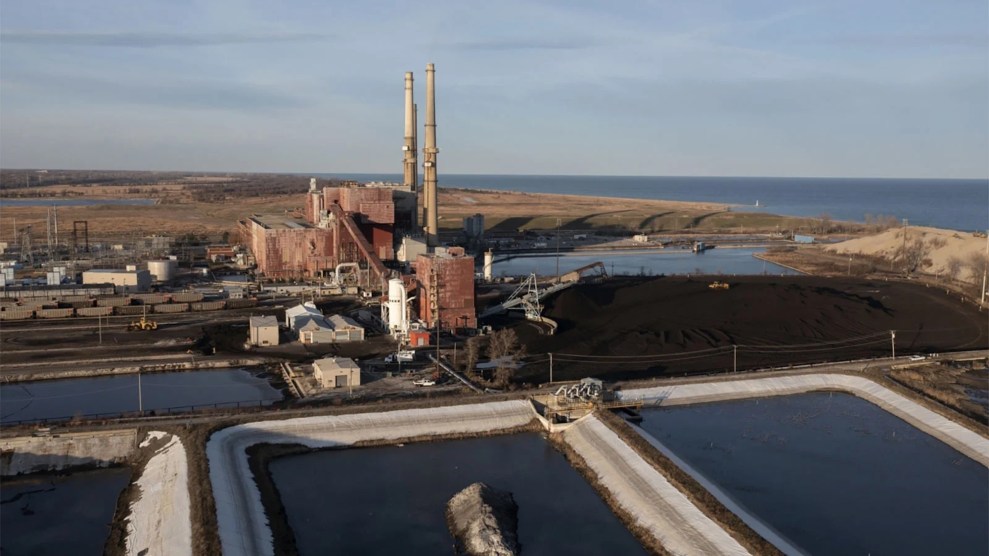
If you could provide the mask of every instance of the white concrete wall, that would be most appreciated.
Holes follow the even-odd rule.
[[[793,376],[754,378],[749,379],[663,386],[649,388],[622,390],[618,396],[625,400],[642,400],[648,404],[659,406],[678,405],[744,398],[788,395],[812,391],[831,390],[847,392],[871,402],[925,432],[941,440],[969,457],[989,467],[989,438],[886,388],[867,378],[842,374],[810,374]]]
[[[387,440],[433,435],[477,433],[520,427],[530,422],[537,415],[528,401],[508,401],[503,402],[335,416],[325,416],[255,422],[235,426],[215,432],[207,443],[207,454],[223,555],[273,555],[273,539],[253,476],[249,468],[245,450],[252,445],[263,443],[296,443],[314,448],[350,445],[358,441]]]
[[[640,456],[609,428],[592,415],[583,418],[563,433],[563,438],[584,460],[590,469],[597,475],[599,484],[609,492],[618,505],[632,517],[636,523],[647,531],[669,552],[675,554],[719,554],[742,555],[748,554],[747,550],[718,524],[708,517],[649,463]]]
[[[0,475],[5,476],[50,471],[57,471],[77,466],[107,467],[113,464],[125,464],[136,449],[136,430],[128,429],[99,432],[77,433],[64,433],[46,436],[14,437],[0,440]]]

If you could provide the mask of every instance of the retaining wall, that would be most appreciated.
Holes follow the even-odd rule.
[[[5,476],[50,471],[57,471],[78,466],[106,467],[112,464],[124,464],[136,449],[137,430],[133,429],[100,432],[70,433],[0,439],[0,475]]]
[[[361,441],[401,439],[430,435],[478,433],[520,427],[532,421],[536,414],[528,401],[507,401],[502,402],[336,416],[325,416],[253,422],[222,429],[213,434],[207,444],[209,470],[217,514],[218,531],[224,554],[270,555],[274,553],[273,541],[259,493],[249,466],[245,449],[258,443],[294,443],[316,448],[351,445]]]

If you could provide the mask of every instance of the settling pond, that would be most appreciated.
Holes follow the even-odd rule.
[[[847,394],[811,393],[800,395],[643,410],[642,428],[769,526],[810,554],[921,554],[984,555],[989,553],[989,469],[870,403]]]
[[[138,392],[138,375],[133,374],[98,377],[78,378],[0,384],[0,423],[10,424],[22,421],[62,420],[78,416],[114,416],[137,411],[139,407]],[[282,394],[260,375],[259,369],[229,369],[223,370],[145,373],[140,378],[142,399],[144,411],[173,412],[187,411],[194,408],[251,406],[266,405],[282,398]]]
[[[82,556],[102,554],[119,496],[128,483],[131,471],[125,468],[77,472],[67,476],[41,475],[2,481],[0,512],[0,551],[4,554],[28,554],[40,556],[58,556],[69,553]]]
[[[538,433],[369,448],[321,451],[275,459],[269,466],[301,554],[451,554],[453,542],[445,521],[445,504],[456,493],[477,480],[513,493],[519,508],[519,538],[524,554],[623,554],[645,554],[642,547],[588,484]]]
[[[799,273],[781,266],[755,258],[754,254],[762,253],[764,249],[736,248],[717,248],[695,255],[690,250],[676,249],[641,251],[605,251],[588,254],[560,254],[559,267],[561,274],[597,261],[605,264],[607,272],[611,275],[735,274],[740,275],[791,275]],[[493,277],[534,273],[541,276],[556,275],[556,255],[539,255],[535,256],[516,256],[506,260],[495,260],[492,270]]]

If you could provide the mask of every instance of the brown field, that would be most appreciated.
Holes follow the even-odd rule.
[[[237,221],[253,213],[300,213],[309,179],[303,176],[250,174],[236,175],[190,175],[178,173],[65,171],[39,177],[28,171],[4,171],[0,176],[3,198],[86,199],[128,198],[157,200],[154,206],[66,206],[57,208],[61,231],[67,234],[75,220],[87,220],[91,241],[121,240],[155,234],[176,236],[190,233],[216,240],[229,231],[236,242]],[[819,231],[823,223],[813,218],[782,217],[768,214],[733,212],[729,205],[719,204],[454,189],[440,189],[440,228],[453,232],[461,229],[463,217],[478,213],[484,214],[488,231],[514,233],[521,229],[555,229],[558,223],[565,230],[608,230],[618,232],[726,232]],[[37,239],[46,233],[47,206],[9,207],[0,213],[0,241],[15,242],[14,225],[22,231],[29,225]],[[321,179],[320,186],[332,183]]]

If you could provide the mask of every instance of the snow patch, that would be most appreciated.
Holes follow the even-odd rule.
[[[151,431],[141,447],[149,446],[151,440],[170,437],[166,445],[162,448],[148,461],[136,482],[140,490],[140,497],[130,505],[131,514],[128,520],[125,553],[129,555],[174,555],[183,556],[192,554],[191,516],[186,453],[181,440],[176,436],[159,431]]]

